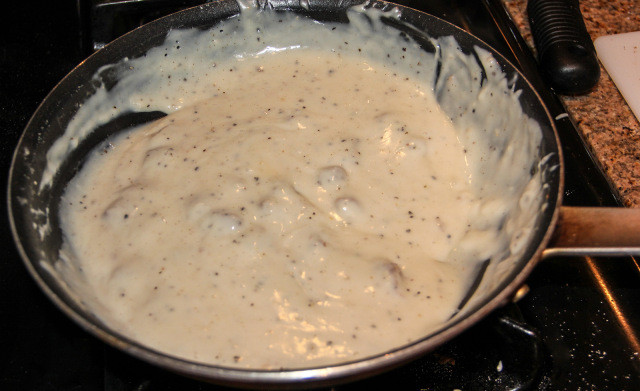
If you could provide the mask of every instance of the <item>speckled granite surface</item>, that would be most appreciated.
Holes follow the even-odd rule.
[[[627,206],[640,207],[640,124],[635,117],[605,70],[601,67],[602,74],[598,85],[588,94],[573,97],[563,96],[562,99],[577,125],[579,131],[617,192],[620,200]],[[636,31],[640,31],[640,0],[581,0],[580,4],[587,29],[593,39],[605,35]],[[505,0],[505,4],[524,37],[532,46],[532,41],[526,11],[526,0]]]

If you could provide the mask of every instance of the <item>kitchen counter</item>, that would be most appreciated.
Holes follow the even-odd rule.
[[[640,124],[605,70],[601,65],[601,78],[596,87],[589,93],[578,96],[560,96],[572,118],[578,130],[598,163],[608,178],[621,203],[630,207],[640,207]],[[588,32],[594,40],[600,36],[636,31],[640,30],[640,0],[581,0],[580,5]],[[527,0],[505,0],[505,4],[514,21],[529,44],[533,46],[526,10]]]

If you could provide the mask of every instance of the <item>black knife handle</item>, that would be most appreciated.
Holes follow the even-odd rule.
[[[557,92],[565,94],[578,94],[587,92],[597,84],[600,76],[600,69],[593,43],[587,31],[579,6],[578,0],[528,0],[527,11],[535,45],[538,52],[538,60],[542,74]]]

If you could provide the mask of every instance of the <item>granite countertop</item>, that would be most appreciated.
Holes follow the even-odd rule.
[[[589,93],[579,96],[561,96],[568,111],[573,118],[582,137],[589,146],[596,160],[607,176],[620,201],[627,207],[640,207],[640,124],[603,67],[601,65],[601,77],[597,86]],[[600,36],[636,31],[640,30],[640,0],[581,0],[580,6],[588,32],[594,40]],[[527,0],[504,0],[505,4],[514,21],[527,41],[532,47],[532,41],[526,11]]]

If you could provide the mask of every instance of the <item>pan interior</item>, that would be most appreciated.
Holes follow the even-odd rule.
[[[382,3],[371,3],[372,7],[354,12],[298,9],[294,17],[287,12],[276,17],[289,23],[311,23],[309,17],[321,19],[323,23],[313,23],[318,29],[347,28],[347,34],[367,35],[375,39],[364,39],[360,48],[373,57],[384,57],[391,52],[398,57],[414,55],[419,56],[423,76],[429,80],[439,104],[458,130],[458,136],[465,145],[477,145],[476,149],[469,149],[469,159],[474,162],[478,194],[485,199],[497,201],[484,204],[472,219],[474,226],[465,240],[467,247],[460,247],[461,259],[473,258],[477,263],[479,277],[451,320],[427,334],[435,334],[460,321],[493,299],[536,251],[546,231],[535,228],[549,221],[547,196],[557,189],[557,159],[555,141],[546,112],[524,80],[504,61],[496,58],[481,42],[473,41],[454,28],[434,19],[427,21],[406,10],[378,11],[389,6]],[[117,60],[120,55],[117,44],[90,60],[87,69],[79,70],[60,85],[80,83],[79,92],[69,98],[46,102],[32,120],[17,150],[14,166],[11,200],[14,223],[26,260],[39,281],[76,319],[98,325],[106,334],[119,336],[100,315],[86,288],[74,283],[66,267],[72,260],[61,261],[60,252],[65,237],[58,224],[59,201],[69,179],[81,168],[84,157],[103,142],[105,136],[164,115],[180,108],[177,103],[184,95],[168,95],[165,101],[150,103],[144,96],[159,96],[151,87],[155,77],[166,77],[154,67],[144,66],[156,56],[175,61],[191,45],[202,45],[202,37],[216,29],[223,38],[243,32],[243,14],[222,23],[207,23],[208,29],[174,30],[166,37],[147,39],[150,45],[162,44],[151,49],[138,49],[146,55],[136,59]],[[264,49],[264,43],[253,39],[249,48],[240,51],[237,45],[222,45],[212,52],[213,58],[227,58]],[[301,42],[303,34],[278,42],[278,47],[322,46],[322,35],[310,35]],[[202,71],[192,67],[184,72],[184,77],[172,76],[175,81]],[[61,123],[53,124],[51,114],[64,112]],[[390,34],[394,38],[386,43],[375,34]],[[524,171],[513,171],[514,162],[527,167]],[[431,24],[443,27],[424,33]],[[420,20],[417,27],[410,23],[413,17]],[[429,341],[418,338],[411,345]],[[493,153],[474,155],[477,150]],[[248,16],[252,10],[248,9],[242,12]],[[349,24],[332,22],[350,20]],[[54,91],[53,96],[66,93]]]

